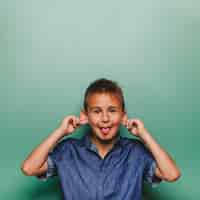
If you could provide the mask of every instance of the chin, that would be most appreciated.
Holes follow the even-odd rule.
[[[106,135],[104,135],[100,132],[99,131],[92,134],[94,134],[96,138],[97,139],[101,142],[104,143],[111,143],[119,136],[119,132],[117,129],[114,133],[110,133]]]
[[[116,135],[115,137],[107,138],[101,138],[99,139],[101,143],[108,144],[112,143],[116,138]]]

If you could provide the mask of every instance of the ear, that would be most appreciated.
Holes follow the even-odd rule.
[[[121,120],[121,124],[125,126],[126,126],[126,123],[128,119],[127,113],[125,111],[124,114]]]
[[[87,124],[88,122],[88,118],[87,113],[83,110],[81,110],[80,113],[80,118],[79,116],[80,120],[80,123],[83,124]]]

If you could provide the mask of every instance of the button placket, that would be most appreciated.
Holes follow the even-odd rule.
[[[98,198],[99,200],[103,200],[104,196],[103,185],[105,173],[104,172],[105,168],[104,170],[104,160],[105,159],[101,160],[101,162],[99,170],[99,178],[98,193]]]

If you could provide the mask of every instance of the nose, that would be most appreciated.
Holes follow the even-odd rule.
[[[102,113],[102,122],[108,122],[109,120],[109,118],[108,113]]]

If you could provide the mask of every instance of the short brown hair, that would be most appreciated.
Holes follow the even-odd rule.
[[[100,78],[91,83],[90,84],[87,88],[84,95],[84,108],[86,112],[87,110],[87,105],[88,107],[87,101],[89,96],[95,93],[108,93],[116,95],[120,100],[121,102],[123,112],[125,109],[125,104],[124,99],[123,92],[121,88],[118,84],[117,82],[103,78]]]

